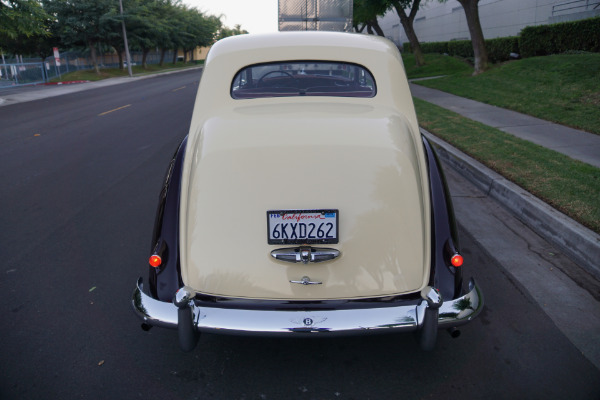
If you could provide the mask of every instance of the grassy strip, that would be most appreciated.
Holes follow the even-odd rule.
[[[100,74],[96,74],[95,70],[80,70],[64,74],[60,77],[53,78],[50,82],[72,81],[81,80],[97,81],[109,78],[128,76],[128,69],[121,70],[117,68],[104,68],[100,70]],[[190,63],[177,62],[177,64],[167,63],[163,66],[156,64],[149,64],[145,69],[140,65],[132,65],[132,73],[135,75],[144,75],[176,69],[188,68],[198,66]]]
[[[455,74],[466,75],[472,73],[473,69],[468,63],[455,57],[445,56],[441,54],[424,54],[425,61],[425,65],[421,67],[417,67],[415,64],[415,58],[413,54],[409,53],[403,53],[402,56],[407,76],[410,79],[448,75],[457,75]]]
[[[499,65],[484,73],[476,76],[451,70],[445,73],[446,77],[418,82],[419,84],[486,103],[532,115],[542,119],[581,129],[593,133],[600,134],[600,60],[600,53],[570,54],[528,58]],[[414,72],[415,77],[420,75]]]
[[[560,211],[600,234],[600,169],[572,159],[566,156],[469,119],[437,106],[415,98],[415,104],[420,124],[426,129],[520,186]]]

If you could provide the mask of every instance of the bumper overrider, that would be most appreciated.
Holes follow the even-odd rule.
[[[175,295],[172,303],[156,300],[143,292],[142,278],[139,278],[132,297],[133,310],[142,319],[145,330],[155,326],[178,329],[181,347],[185,350],[193,349],[199,332],[207,332],[223,334],[256,335],[266,336],[271,335],[287,336],[297,334],[318,333],[332,335],[349,335],[365,333],[422,331],[424,336],[433,336],[433,344],[421,344],[423,348],[433,347],[438,328],[452,328],[467,323],[478,315],[483,306],[483,296],[474,279],[470,280],[467,293],[457,299],[444,301],[436,289],[428,286],[421,291],[422,300],[410,305],[403,304],[379,307],[333,310],[329,309],[301,310],[288,309],[282,310],[223,308],[204,306],[198,307],[193,300],[195,293],[187,287],[181,288]]]

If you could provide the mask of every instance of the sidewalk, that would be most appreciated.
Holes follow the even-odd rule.
[[[435,144],[439,157],[487,194],[508,209],[520,220],[567,255],[595,278],[600,279],[600,236],[594,232],[554,209],[531,194],[422,129],[423,133]],[[549,122],[523,114],[478,102],[411,83],[410,86],[413,96],[457,113],[471,119],[496,128],[600,168],[600,136]]]
[[[600,135],[589,133],[553,123],[513,111],[485,104],[412,83],[410,85],[413,96],[444,108],[476,121],[561,153],[573,158],[600,168]]]

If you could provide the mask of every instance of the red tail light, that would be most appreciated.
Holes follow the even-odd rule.
[[[456,254],[452,256],[451,260],[451,264],[455,267],[459,267],[463,265],[463,258],[460,254]]]
[[[149,264],[153,267],[158,267],[161,265],[162,261],[161,257],[157,255],[152,255],[149,260]]]

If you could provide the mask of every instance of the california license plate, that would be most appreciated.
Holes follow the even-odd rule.
[[[267,211],[268,240],[268,244],[333,244],[338,243],[338,217],[339,211],[335,209],[324,209],[320,210],[277,210]]]

